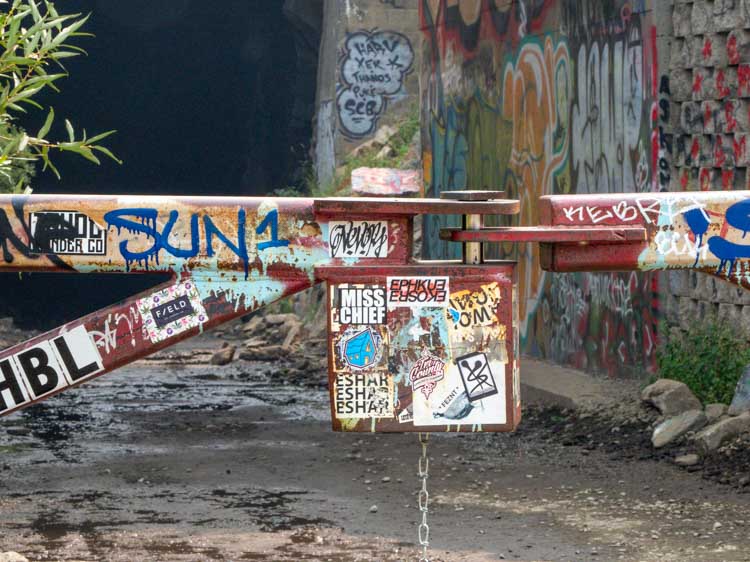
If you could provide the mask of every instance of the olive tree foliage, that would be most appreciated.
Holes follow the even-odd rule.
[[[98,143],[115,131],[109,131],[89,137],[85,130],[77,132],[69,120],[64,120],[68,140],[51,140],[48,136],[55,120],[54,108],[45,108],[33,98],[48,89],[59,91],[55,83],[68,75],[64,65],[65,59],[85,54],[83,49],[70,43],[77,37],[90,35],[79,31],[89,18],[80,14],[60,15],[50,0],[0,0],[0,191],[20,192],[27,188],[37,164],[43,164],[43,170],[49,169],[59,178],[60,174],[51,158],[54,153],[71,152],[97,164],[101,163],[98,155],[102,154],[119,162],[110,150]],[[31,111],[46,111],[46,118],[41,128],[31,135],[17,122]]]

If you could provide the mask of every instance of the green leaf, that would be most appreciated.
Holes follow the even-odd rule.
[[[90,144],[100,141],[110,136],[117,132],[114,130],[110,130],[87,139],[87,143]]]
[[[37,134],[37,138],[44,139],[50,130],[52,125],[54,121],[55,114],[54,113],[54,109],[50,107],[50,110],[44,123],[42,127]]]
[[[124,162],[122,160],[117,158],[110,150],[105,147],[97,145],[96,146],[92,146],[91,148],[97,151],[101,152],[119,164],[121,164]]]
[[[72,123],[67,119],[65,121],[66,132],[67,131],[69,138],[69,140],[71,143],[75,141],[75,137],[74,130]]]
[[[61,45],[74,33],[89,19],[89,14],[83,18],[74,22],[60,31],[51,42],[50,45],[53,48]]]

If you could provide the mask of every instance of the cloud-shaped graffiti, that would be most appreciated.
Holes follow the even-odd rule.
[[[341,63],[340,82],[338,87],[337,104],[341,127],[345,135],[355,138],[361,138],[374,132],[379,118],[387,107],[388,100],[404,96],[403,85],[404,78],[411,70],[414,59],[414,52],[410,42],[406,36],[392,31],[371,31],[361,30],[347,36]]]

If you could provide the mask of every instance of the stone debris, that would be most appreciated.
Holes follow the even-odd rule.
[[[210,363],[214,365],[221,366],[226,365],[232,362],[236,351],[236,347],[225,342],[222,348],[216,352],[214,354],[211,358]]]
[[[706,428],[697,434],[695,438],[695,443],[700,454],[704,456],[716,451],[724,443],[746,431],[750,430],[750,412],[746,412],[736,417],[731,417],[716,423]]]
[[[708,423],[711,424],[718,421],[727,414],[728,406],[724,404],[708,404],[705,409],[705,413]]]
[[[8,435],[17,436],[23,436],[27,435],[31,433],[30,429],[26,427],[7,427],[6,431]]]
[[[662,415],[669,417],[677,415],[690,410],[702,410],[702,404],[684,383],[669,379],[660,379],[651,385],[647,386],[642,392],[641,396],[642,400],[656,407]]]
[[[655,448],[659,448],[671,443],[691,431],[696,431],[702,429],[707,423],[706,415],[700,410],[690,410],[688,411],[667,419],[658,425],[655,429],[652,436],[652,443]]]
[[[376,513],[378,510],[378,506],[376,505],[372,505],[369,510],[370,513]]]
[[[0,562],[29,562],[28,558],[16,552],[12,551],[7,551],[9,552],[4,552],[0,553]]]
[[[697,465],[700,461],[700,457],[696,454],[689,454],[685,455],[679,456],[674,459],[675,464],[679,466],[686,467]]]
[[[240,351],[239,358],[241,359],[253,361],[266,361],[276,359],[284,354],[284,348],[280,345],[268,345],[266,341],[265,345],[254,347],[246,347]]]
[[[744,412],[750,411],[750,366],[745,368],[745,369],[737,384],[734,396],[728,410],[728,414],[731,416],[737,416]]]

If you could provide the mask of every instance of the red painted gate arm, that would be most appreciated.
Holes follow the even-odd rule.
[[[518,201],[464,203],[437,200],[257,198],[70,196],[0,196],[0,270],[11,271],[90,273],[172,273],[172,281],[0,352],[0,416],[103,374],[320,282],[315,268],[376,265],[387,268],[412,263],[412,218],[420,213],[461,214],[466,211],[484,214],[512,214],[518,212]]]

